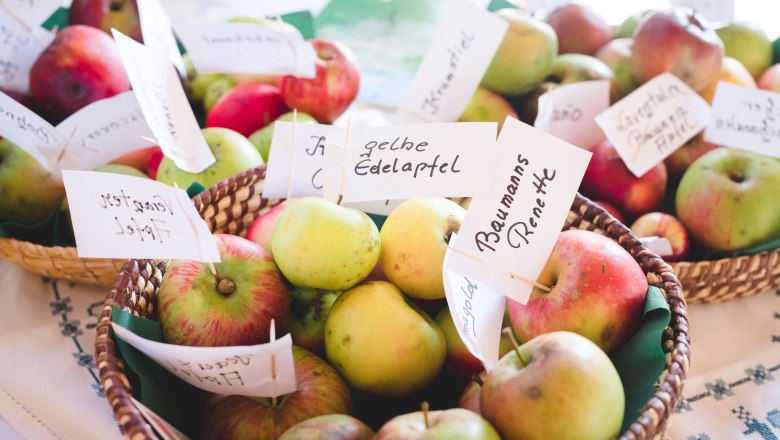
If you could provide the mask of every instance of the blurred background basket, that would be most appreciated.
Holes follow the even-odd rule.
[[[680,396],[689,364],[689,344],[687,310],[680,283],[670,266],[650,251],[626,228],[601,208],[578,194],[566,220],[565,229],[585,229],[610,237],[631,253],[645,272],[649,283],[662,290],[671,309],[671,320],[664,334],[662,344],[666,359],[666,368],[659,379],[655,394],[646,404],[640,416],[622,436],[623,439],[651,439],[662,433]],[[131,391],[122,360],[118,355],[111,324],[112,306],[117,306],[135,315],[151,319],[157,319],[157,290],[164,275],[166,265],[161,261],[133,259],[126,261],[106,299],[98,321],[95,348],[96,361],[104,391],[124,435],[131,439],[155,439],[155,435],[131,401]],[[265,169],[261,166],[230,178],[212,187],[193,199],[197,210],[205,219],[212,232],[221,233],[244,234],[254,218],[282,201],[261,199]]]

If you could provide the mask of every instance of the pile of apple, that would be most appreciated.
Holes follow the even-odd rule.
[[[612,240],[592,232],[575,230],[562,232],[538,282],[552,286],[552,293],[535,289],[526,305],[508,301],[504,330],[510,338],[501,341],[501,362],[488,374],[462,342],[446,304],[442,268],[450,236],[459,230],[466,209],[447,199],[410,199],[397,206],[379,229],[367,214],[317,197],[287,200],[256,218],[244,237],[215,234],[222,262],[212,265],[194,261],[170,260],[158,293],[158,315],[166,343],[201,346],[249,345],[269,342],[271,322],[292,337],[298,390],[276,399],[210,394],[204,410],[205,438],[294,438],[371,439],[371,428],[350,414],[367,418],[381,439],[447,438],[484,439],[615,438],[619,433],[624,413],[624,389],[609,356],[639,328],[648,285],[644,273],[629,253]],[[432,402],[433,411],[413,411],[423,400]],[[406,398],[410,405],[394,404]]]

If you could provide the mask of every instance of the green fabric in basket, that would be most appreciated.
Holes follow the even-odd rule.
[[[46,218],[37,223],[29,225],[11,222],[0,222],[0,237],[9,238],[14,238],[23,241],[46,246],[50,246],[55,243],[56,233],[60,217],[60,204],[58,204]]]
[[[671,314],[667,303],[660,289],[650,286],[645,301],[642,325],[638,331],[612,355],[611,359],[621,378],[625,394],[625,412],[621,433],[625,431],[637,418],[645,405],[655,392],[660,375],[666,366],[665,355],[662,349],[662,334],[669,323]]]
[[[203,433],[202,418],[203,405],[206,393],[179,379],[142,353],[119,338],[115,338],[118,350],[127,367],[125,371],[132,388],[133,396],[147,407],[193,440],[201,438]],[[162,342],[162,330],[159,322],[134,316],[114,305],[112,311],[112,322],[123,327],[140,336],[153,341]]]

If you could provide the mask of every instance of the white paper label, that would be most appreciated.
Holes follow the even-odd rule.
[[[7,139],[21,148],[32,156],[47,170],[52,170],[52,164],[64,143],[64,139],[56,128],[39,116],[5,94],[0,91],[0,136]]]
[[[159,0],[136,0],[138,11],[141,31],[145,45],[167,55],[170,62],[172,62],[181,77],[187,78],[186,69],[175,38],[173,34],[171,22],[166,11]]]
[[[45,21],[63,4],[63,0],[0,0],[0,3],[17,19],[22,21],[31,27],[39,27]]]
[[[331,200],[338,200],[338,195],[342,193],[344,202],[354,202],[421,197],[471,197],[477,190],[478,181],[485,179],[495,143],[496,123],[441,123],[374,127],[352,127],[349,134],[348,148],[329,142],[325,151],[326,163],[324,196]]]
[[[458,239],[448,252],[450,260],[448,269],[488,285],[517,302],[525,304],[533,288],[532,283],[537,279],[549,256],[559,235],[590,159],[591,153],[508,117],[499,135],[496,154],[482,151],[492,159],[481,179],[470,182],[478,188],[461,226]]]
[[[146,120],[164,154],[172,159],[178,167],[192,173],[199,173],[216,161],[201,132],[179,79],[166,56],[137,42],[113,29],[114,37],[131,83]]]
[[[26,29],[21,23],[0,9],[0,87],[22,93],[29,93],[29,74],[33,65],[45,48],[54,38],[53,34],[41,28]]]
[[[670,5],[674,7],[688,7],[694,10],[703,16],[708,20],[720,26],[729,24],[734,21],[735,11],[735,0],[669,0]]]
[[[130,258],[187,259],[205,262],[219,262],[220,258],[216,243],[205,222],[198,214],[185,191],[149,179],[101,172],[62,170],[79,257],[86,258]]]
[[[447,270],[449,260],[452,254],[448,252],[445,256],[443,272],[444,284],[448,306],[460,338],[472,354],[482,362],[488,372],[496,365],[499,359],[499,349],[505,305],[506,301],[505,296],[488,286],[478,281]],[[457,240],[454,233],[451,243]]]
[[[706,126],[710,111],[706,101],[673,74],[668,72],[654,78],[596,117],[596,121],[603,130],[630,171],[639,178],[696,135]]]
[[[453,0],[449,10],[442,20],[441,25],[408,90],[394,118],[396,123],[445,122],[457,121],[480,82],[505,34],[509,26],[506,21],[467,0]]]
[[[704,133],[705,141],[720,145],[739,148],[780,159],[780,94],[764,90],[746,87],[726,82],[719,82],[714,98],[709,123]]]
[[[642,237],[638,239],[652,252],[656,254],[661,257],[664,257],[673,255],[673,249],[670,242],[667,238],[655,236],[648,237]]]
[[[200,73],[224,73],[247,74],[291,75],[302,78],[314,78],[316,73],[315,66],[317,55],[311,43],[304,41],[298,32],[280,32],[265,26],[252,23],[220,23],[218,24],[198,24],[176,25],[176,32],[190,55],[196,70]]]
[[[81,109],[59,124],[57,128],[68,141],[60,164],[63,169],[90,170],[107,163],[129,152],[153,145],[149,139],[154,137],[145,120],[140,106],[133,92],[128,91],[113,97],[97,101]]]
[[[610,82],[606,80],[597,80],[574,83],[559,86],[539,97],[538,104],[538,113],[534,126],[567,142],[588,150],[604,138],[604,133],[595,121],[595,117],[609,107],[610,99]]]
[[[263,198],[281,198],[314,196],[323,197],[324,177],[323,173],[325,144],[329,140],[338,144],[343,144],[344,140],[345,128],[336,126],[304,123],[295,124],[291,122],[276,121],[267,165]]]
[[[113,329],[116,335],[152,359],[170,372],[184,381],[200,389],[219,394],[272,397],[276,397],[296,391],[295,370],[292,351],[292,337],[288,334],[279,339],[269,343],[251,346],[205,347],[181,346],[153,341],[143,338],[112,322]],[[272,378],[272,355],[275,363],[276,379]]]
[[[533,12],[536,11],[549,10],[570,2],[570,0],[518,0],[518,4],[522,7],[524,5],[526,9]]]

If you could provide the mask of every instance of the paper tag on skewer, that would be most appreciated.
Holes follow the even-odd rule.
[[[642,176],[697,134],[706,126],[711,111],[705,100],[672,73],[667,72],[652,79],[596,117],[596,121],[602,129],[630,171],[638,177]]]
[[[489,173],[483,174],[459,232],[459,238],[448,251],[449,270],[486,284],[517,302],[526,303],[537,279],[551,252],[567,216],[592,154],[509,117],[508,116],[497,141],[497,152],[490,155]]]
[[[64,0],[0,0],[0,3],[17,19],[23,22],[31,28],[39,27],[43,23],[56,11],[63,5]]]
[[[394,123],[448,122],[457,121],[480,82],[505,34],[509,25],[506,21],[468,0],[453,0],[449,10],[443,18],[438,31],[394,117]]]
[[[704,134],[705,141],[720,145],[748,150],[771,157],[780,158],[780,94],[769,91],[746,87],[726,82],[719,82],[714,97],[711,116]]]
[[[57,155],[66,141],[56,128],[42,118],[7,95],[0,91],[0,135],[21,148],[32,156],[46,169],[51,171]]]
[[[113,329],[116,335],[152,359],[167,370],[184,381],[200,389],[219,394],[271,397],[276,397],[296,391],[297,387],[292,349],[292,339],[289,334],[272,342],[251,346],[197,347],[168,344],[145,339],[112,322]]]
[[[21,93],[29,93],[29,74],[33,65],[43,51],[54,38],[54,34],[39,27],[25,28],[24,25],[0,8],[0,87]]]
[[[598,142],[604,139],[604,133],[595,121],[595,117],[609,107],[610,99],[610,83],[606,80],[597,80],[561,85],[540,96],[538,100],[538,112],[534,126],[539,129],[572,144],[588,150]]]
[[[216,161],[198,125],[179,79],[169,60],[164,54],[140,44],[114,29],[112,31],[129,78],[146,120],[164,154],[172,159],[177,167],[192,173],[199,173]]]
[[[673,255],[673,249],[670,242],[667,238],[655,236],[648,237],[640,237],[639,240],[652,252],[656,254],[661,257],[665,257]]]
[[[124,258],[187,259],[205,262],[219,262],[220,258],[216,243],[205,222],[198,214],[185,191],[145,178],[97,172],[64,170],[62,174],[68,201],[79,258]]]
[[[200,73],[224,73],[247,74],[292,75],[301,78],[314,78],[316,73],[315,66],[317,55],[311,43],[306,41],[296,32],[281,32],[268,27],[252,23],[219,23],[217,24],[188,24],[176,26],[176,32],[190,55],[196,70]]]
[[[459,335],[470,352],[482,362],[488,372],[497,364],[499,357],[499,348],[506,297],[489,286],[478,281],[448,270],[448,264],[453,253],[447,253],[444,260],[443,271],[444,285],[448,307]],[[452,234],[450,241],[451,246],[457,239],[456,234]]]
[[[180,52],[174,36],[170,19],[166,11],[159,0],[136,0],[141,30],[145,46],[157,50],[166,55],[173,64],[181,78],[187,78],[186,69]]]

